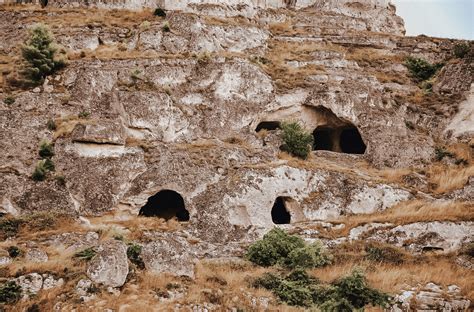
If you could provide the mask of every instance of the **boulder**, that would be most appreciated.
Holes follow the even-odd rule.
[[[87,269],[87,275],[93,282],[103,284],[106,286],[115,287],[120,287],[125,283],[129,270],[128,260],[126,250],[127,252],[127,247],[123,242],[116,240],[107,240],[96,248],[97,254],[90,262]]]

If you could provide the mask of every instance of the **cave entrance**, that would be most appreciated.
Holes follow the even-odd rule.
[[[271,211],[272,220],[274,224],[289,224],[291,220],[291,216],[288,210],[287,211],[286,203],[289,199],[285,197],[277,197]]]
[[[332,151],[334,146],[333,142],[335,131],[334,129],[322,127],[317,127],[313,132],[314,143],[313,150],[325,150]]]
[[[265,130],[272,131],[276,130],[280,128],[280,122],[276,121],[263,121],[258,124],[255,130],[256,132],[260,132],[261,130]]]
[[[147,217],[158,217],[163,219],[168,220],[175,218],[179,221],[189,221],[190,218],[189,213],[186,209],[183,197],[178,193],[172,190],[163,190],[150,197],[147,202],[140,210],[139,215]]]
[[[340,137],[340,148],[343,153],[354,154],[364,154],[366,150],[366,146],[357,128],[355,127],[350,127],[342,130]]]

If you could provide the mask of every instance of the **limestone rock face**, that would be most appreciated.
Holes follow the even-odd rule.
[[[49,274],[30,273],[26,275],[21,276],[15,279],[15,281],[21,288],[21,293],[24,298],[28,298],[37,294],[41,290],[47,290],[53,288],[62,286],[65,283],[63,278],[56,279],[53,275]]]
[[[401,247],[404,246],[413,251],[419,252],[424,251],[438,251],[446,253],[458,250],[463,244],[468,243],[472,240],[472,233],[474,230],[474,222],[419,222],[404,225],[394,226],[390,224],[368,224],[351,230],[350,239],[359,239],[364,238],[393,244]]]
[[[106,286],[115,287],[119,287],[124,284],[129,271],[128,259],[126,251],[127,251],[126,245],[122,242],[117,240],[108,240],[99,245],[96,249],[97,253],[92,260],[88,263],[87,274],[88,276],[93,282],[102,284]]]
[[[142,256],[146,269],[158,273],[167,273],[179,276],[183,275],[185,276],[194,277],[194,266],[195,256],[192,252],[192,246],[184,239],[180,237],[170,238],[152,242],[145,245],[142,251]]]

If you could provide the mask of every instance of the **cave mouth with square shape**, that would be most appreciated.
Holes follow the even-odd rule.
[[[185,205],[184,199],[180,194],[175,191],[171,190],[163,190],[148,198],[147,203],[140,209],[139,214],[140,216],[151,217],[155,217],[162,218],[168,220],[176,218],[178,221],[182,222],[189,221],[190,217],[188,210],[186,210]]]
[[[291,199],[290,198],[279,196],[281,197],[277,197],[272,208],[271,213],[272,220],[274,224],[290,224],[291,220],[291,215],[286,206],[287,201]]]

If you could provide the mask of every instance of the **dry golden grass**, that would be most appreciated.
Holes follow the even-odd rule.
[[[366,276],[371,286],[392,294],[398,293],[402,290],[406,290],[408,286],[415,287],[419,285],[422,287],[431,281],[446,288],[449,285],[455,284],[461,287],[463,294],[472,300],[474,297],[474,285],[471,280],[474,280],[474,272],[468,269],[455,264],[450,259],[446,258],[433,257],[424,259],[418,263],[410,263],[399,265],[359,263],[361,267],[366,267]],[[346,263],[344,264],[329,266],[312,270],[312,274],[324,281],[330,282],[350,273],[356,265],[353,263]]]
[[[164,231],[171,232],[179,230],[183,222],[179,222],[174,219],[166,220],[159,218],[150,218],[137,216],[126,220],[117,220],[110,216],[101,216],[103,217],[89,218],[92,228],[99,229],[102,231],[101,238],[103,239],[112,238],[115,236],[125,236],[131,240],[147,240],[146,232],[151,231]]]
[[[474,176],[474,164],[467,167],[447,167],[444,165],[435,165],[430,167],[428,171],[429,182],[433,185],[433,192],[437,194],[441,194],[449,192],[464,187],[467,183],[470,177]]]
[[[374,222],[390,222],[398,225],[407,224],[415,222],[442,221],[470,221],[474,220],[474,203],[453,201],[443,202],[430,202],[419,200],[404,202],[398,204],[393,207],[382,212],[365,215],[355,215],[343,218],[332,220],[334,222],[343,223],[347,226],[338,234],[347,234],[351,228],[361,225]]]

